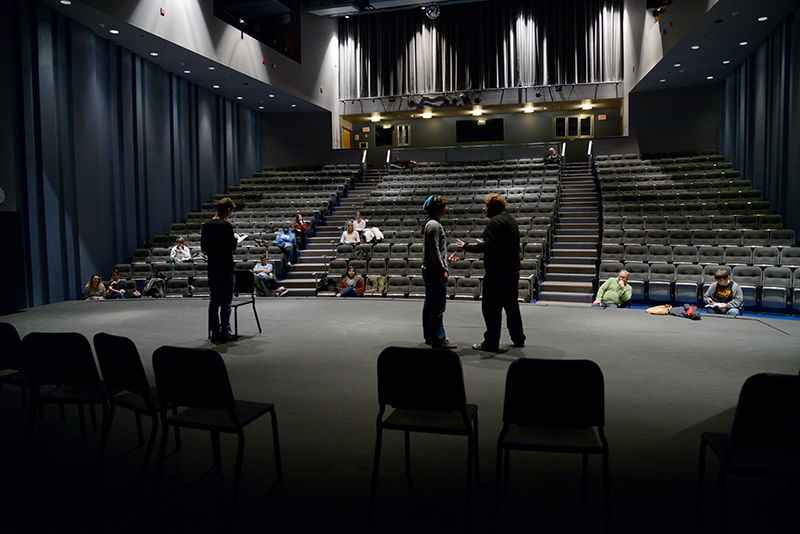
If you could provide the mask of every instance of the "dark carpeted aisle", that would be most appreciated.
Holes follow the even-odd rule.
[[[217,347],[226,362],[236,397],[276,403],[284,465],[284,479],[276,486],[268,417],[248,427],[238,521],[231,525],[226,514],[233,473],[235,439],[223,436],[223,469],[214,471],[208,434],[184,432],[183,450],[167,458],[161,490],[154,501],[149,487],[140,500],[134,490],[145,451],[137,446],[133,415],[119,410],[114,422],[101,485],[90,477],[100,435],[94,432],[85,446],[80,443],[76,411],[68,408],[66,425],[52,407],[38,423],[30,448],[23,447],[24,411],[16,388],[2,388],[1,508],[5,532],[203,532],[237,530],[244,532],[461,532],[467,446],[464,438],[412,435],[413,494],[403,474],[402,435],[385,435],[375,522],[367,521],[366,510],[377,414],[376,357],[388,345],[421,346],[421,300],[281,298],[257,301],[264,334],[258,335],[249,309],[239,309],[241,340]],[[700,433],[706,430],[728,431],[742,382],[756,372],[798,373],[800,322],[757,316],[746,318],[703,317],[702,321],[650,316],[641,310],[604,310],[586,307],[522,305],[528,345],[486,359],[468,346],[482,339],[483,325],[478,302],[449,302],[444,325],[463,362],[468,401],[479,404],[481,483],[474,495],[471,532],[491,530],[496,440],[500,429],[505,375],[509,363],[518,358],[593,359],[605,374],[607,434],[611,450],[611,488],[613,527],[616,532],[680,532],[716,529],[716,461],[710,459],[702,524],[691,521]],[[206,301],[199,299],[166,299],[155,301],[68,302],[36,308],[0,318],[15,325],[22,335],[35,331],[78,331],[90,338],[102,331],[134,338],[152,381],[151,353],[162,344],[212,348],[205,338]],[[504,532],[594,532],[600,530],[599,459],[590,460],[589,510],[583,514],[580,504],[580,457],[513,453],[510,496],[502,516]],[[733,532],[781,532],[799,524],[784,483],[752,481],[733,477],[730,483]],[[501,343],[510,344],[506,331]]]

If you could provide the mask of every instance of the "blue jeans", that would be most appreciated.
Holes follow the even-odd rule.
[[[443,326],[443,317],[446,307],[446,301],[447,283],[442,281],[440,276],[423,270],[422,274],[426,289],[423,307],[423,333],[425,341],[431,343],[443,342],[446,338],[445,332]]]
[[[234,272],[213,270],[209,269],[208,274],[210,298],[208,321],[208,327],[211,332],[230,331],[230,326],[231,304],[233,295],[235,276]]]
[[[721,310],[718,308],[707,308],[706,313],[722,314],[730,316],[735,317],[741,314],[741,310],[738,308],[730,308],[726,310]]]
[[[339,293],[340,298],[341,297],[358,297],[360,296],[354,287],[347,287]]]

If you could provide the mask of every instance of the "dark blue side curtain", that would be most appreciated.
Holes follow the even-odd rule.
[[[584,83],[621,80],[622,74],[622,0],[566,0],[558,2],[532,2],[528,0],[496,0],[494,1],[441,6],[441,15],[435,20],[428,19],[420,8],[339,19],[340,98],[353,98],[557,84]]]
[[[772,211],[781,215],[785,226],[800,234],[800,212],[797,208],[800,197],[800,83],[800,17],[795,13],[787,18],[767,39],[723,84],[721,94],[721,147],[726,159],[733,161],[736,168],[741,170],[744,178],[752,180],[754,187],[761,190],[772,205]]]
[[[128,261],[134,249],[150,242],[153,235],[169,233],[171,223],[184,221],[186,215],[258,168],[258,114],[197,86],[120,47],[35,0],[27,0],[19,6],[21,33],[21,80],[24,108],[24,169],[17,185],[27,232],[29,270],[28,291],[30,306],[77,298],[89,277],[96,273],[107,279],[112,265]]]

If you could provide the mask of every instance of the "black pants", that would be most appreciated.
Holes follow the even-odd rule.
[[[518,302],[518,291],[519,273],[497,273],[487,272],[483,282],[482,311],[487,330],[484,335],[484,346],[490,348],[498,348],[500,339],[502,319],[502,310],[505,310],[507,323],[511,339],[514,344],[524,344],[525,338]]]

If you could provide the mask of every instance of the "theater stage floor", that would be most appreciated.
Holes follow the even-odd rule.
[[[463,438],[412,435],[412,463],[416,494],[411,492],[402,471],[402,434],[385,435],[375,521],[367,521],[366,510],[377,416],[376,357],[388,345],[421,346],[421,300],[281,298],[257,301],[264,332],[258,336],[250,309],[239,309],[241,340],[217,347],[225,360],[237,398],[276,403],[285,475],[276,486],[268,418],[248,427],[237,531],[248,532],[461,532],[467,444]],[[536,305],[522,305],[528,345],[487,359],[468,347],[483,338],[480,305],[473,302],[449,302],[445,320],[448,337],[459,344],[469,402],[479,405],[481,482],[473,496],[472,532],[491,529],[496,440],[501,426],[504,379],[509,363],[519,358],[593,359],[605,374],[607,434],[609,440],[613,528],[618,532],[676,532],[716,530],[716,459],[709,462],[704,513],[700,525],[691,520],[701,431],[729,430],[741,385],[747,377],[757,372],[797,373],[800,368],[800,322],[757,316],[747,318],[703,317],[702,321],[648,315],[643,311]],[[100,433],[91,434],[88,445],[80,444],[76,413],[68,408],[66,425],[51,407],[39,421],[30,450],[21,450],[25,415],[17,389],[6,386],[2,393],[1,515],[5,532],[198,532],[230,530],[226,513],[232,479],[235,439],[223,437],[223,469],[214,471],[208,434],[184,432],[183,450],[167,458],[161,491],[154,505],[149,489],[140,503],[133,488],[145,451],[137,446],[133,415],[122,410],[116,414],[100,491],[93,489],[91,473]],[[89,337],[100,331],[133,337],[152,381],[151,353],[162,344],[212,348],[205,338],[207,301],[200,299],[164,299],[157,301],[68,302],[36,308],[0,318],[15,325],[22,335],[35,331],[78,331]],[[510,495],[502,516],[503,532],[594,532],[600,530],[599,459],[590,460],[589,509],[584,514],[580,507],[580,458],[572,456],[513,454]],[[780,532],[798,526],[797,512],[784,484],[732,478],[730,482],[733,532]]]

